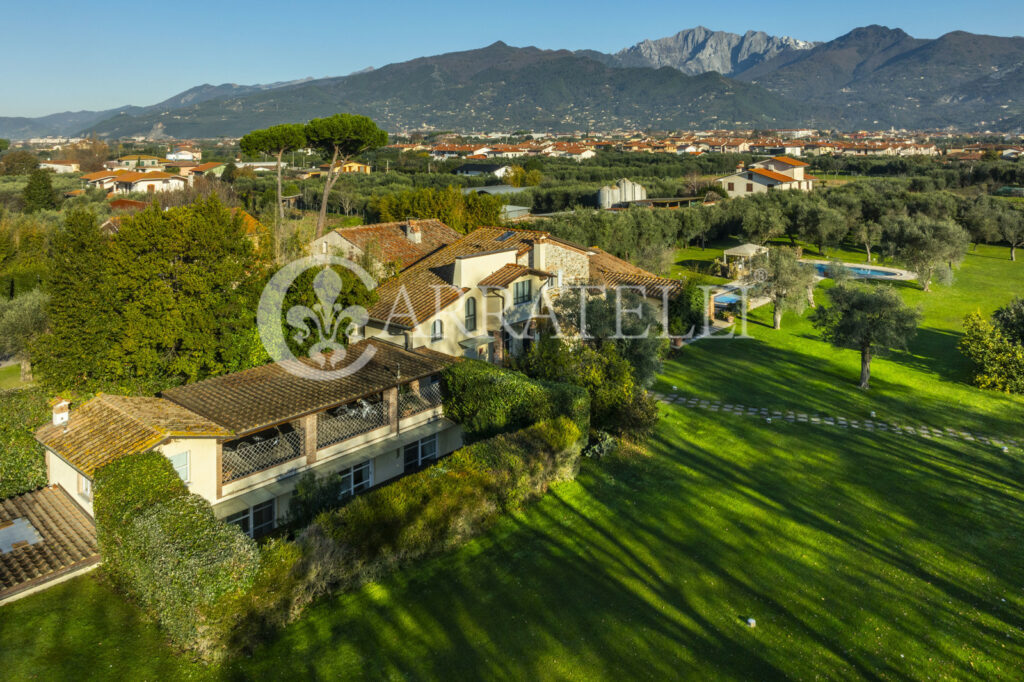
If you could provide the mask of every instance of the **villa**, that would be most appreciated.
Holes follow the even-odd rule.
[[[93,516],[93,479],[96,470],[120,457],[155,450],[166,455],[190,491],[208,500],[219,518],[238,525],[253,538],[268,533],[287,516],[290,497],[302,473],[341,474],[347,496],[424,467],[462,446],[461,427],[444,417],[438,375],[454,359],[425,349],[414,353],[370,338],[349,346],[344,360],[332,369],[341,369],[367,353],[370,361],[347,376],[325,380],[309,375],[310,365],[297,361],[275,363],[166,390],[160,397],[137,397],[101,394],[71,411],[67,401],[54,402],[52,422],[38,430],[35,437],[45,448],[48,484],[62,487],[89,516]]]
[[[741,163],[735,174],[717,179],[716,182],[725,189],[730,198],[748,196],[752,194],[770,191],[787,190],[812,191],[815,178],[804,175],[804,168],[809,164],[786,156],[777,156],[752,164],[745,169]]]

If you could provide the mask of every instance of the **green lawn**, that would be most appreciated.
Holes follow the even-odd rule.
[[[23,387],[20,377],[20,366],[16,364],[3,367],[0,367],[0,390]]]
[[[1024,453],[960,442],[757,420],[666,405],[647,456],[628,462],[586,462],[579,478],[460,550],[318,605],[251,657],[217,670],[203,670],[156,645],[156,632],[90,576],[0,609],[0,669],[12,677],[64,678],[86,661],[94,678],[167,679],[206,675],[219,678],[495,679],[850,679],[1009,679],[1019,676],[1024,651]],[[824,345],[807,322],[789,313],[779,333],[762,325],[771,311],[758,310],[748,339],[698,342],[668,363],[659,387],[746,404],[865,417],[871,409],[887,420],[964,428],[1024,438],[1024,399],[971,389],[955,346],[963,313],[978,308],[987,313],[1024,288],[1024,263],[1009,263],[1005,249],[983,248],[967,258],[953,285],[925,295],[910,284],[900,289],[926,316],[910,352],[875,361],[871,392],[857,391],[858,354]]]

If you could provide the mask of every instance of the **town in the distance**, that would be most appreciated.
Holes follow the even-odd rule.
[[[695,28],[611,53],[491,46],[331,77],[253,86],[201,86],[158,105],[25,117],[0,105],[0,456],[0,677],[13,680],[470,679],[1019,679],[1024,659],[1024,223],[1024,123],[1013,90],[1024,70],[1024,40],[954,32],[930,40],[872,25],[824,42]]]

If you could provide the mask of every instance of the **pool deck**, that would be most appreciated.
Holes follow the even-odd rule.
[[[842,265],[848,268],[854,268],[871,269],[893,274],[889,276],[870,278],[854,275],[854,279],[875,279],[883,281],[909,281],[916,280],[916,274],[902,269],[865,263],[853,263],[843,262]],[[814,265],[832,265],[834,261],[814,259],[801,259],[801,262]],[[825,278],[819,276],[820,280]]]

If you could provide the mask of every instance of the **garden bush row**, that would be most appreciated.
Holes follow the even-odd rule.
[[[444,405],[445,415],[462,425],[466,440],[470,442],[560,416],[567,416],[584,435],[589,431],[589,399],[587,391],[573,384],[532,379],[519,372],[502,369],[490,363],[478,360],[466,360],[449,366],[442,375],[445,390]]]
[[[222,602],[248,592],[254,584],[261,563],[258,547],[236,527],[217,520],[207,500],[189,493],[167,458],[156,451],[122,458],[96,470],[94,504],[97,533],[106,576],[152,615],[175,644],[211,659],[223,651],[224,631],[217,628],[225,622]]]

